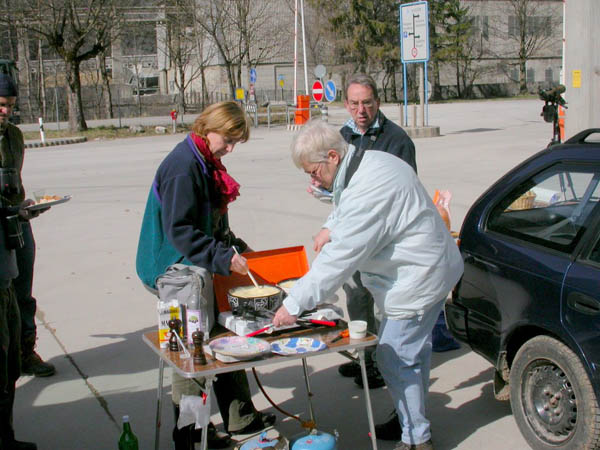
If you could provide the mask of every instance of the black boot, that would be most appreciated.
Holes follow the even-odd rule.
[[[37,377],[47,377],[55,374],[55,367],[50,363],[44,362],[40,356],[35,352],[36,336],[32,335],[23,338],[22,342],[21,361],[21,373],[29,375],[33,375]]]

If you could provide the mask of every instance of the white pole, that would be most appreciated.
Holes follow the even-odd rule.
[[[45,143],[45,134],[43,124],[43,119],[41,116],[39,119],[39,126],[41,141],[43,143]]]
[[[293,95],[293,99],[294,105],[297,105],[297,99],[296,101],[297,95],[297,51],[298,29],[298,0],[295,0],[295,15],[294,38],[294,72]]]
[[[307,68],[306,53],[306,47],[305,43],[306,41],[305,36],[305,32],[304,11],[303,4],[304,0],[300,0],[301,8],[302,31],[303,47],[303,57],[304,71],[305,91],[305,95],[309,95],[308,82]]]
[[[566,81],[565,66],[566,42],[566,0],[563,0],[563,9],[562,44],[562,65],[560,73],[559,83],[565,85]]]

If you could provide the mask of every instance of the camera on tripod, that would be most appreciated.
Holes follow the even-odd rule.
[[[566,89],[564,85],[560,84],[552,89],[544,90],[540,89],[539,94],[539,98],[544,101],[546,101],[541,114],[546,122],[552,123],[556,120],[558,113],[558,105],[566,108],[566,101],[562,98],[561,94],[565,92]]]

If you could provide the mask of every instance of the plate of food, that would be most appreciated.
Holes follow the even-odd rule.
[[[63,203],[67,202],[71,199],[70,195],[61,196],[57,195],[44,195],[36,199],[36,203],[35,203],[24,208],[32,211],[46,208]]]
[[[271,348],[268,342],[260,338],[239,336],[227,336],[213,340],[209,343],[209,347],[217,359],[223,362],[234,362],[248,360],[258,357],[270,352]]]
[[[295,337],[293,338],[286,338],[275,341],[271,343],[271,352],[282,355],[294,355],[307,353],[321,351],[328,347],[324,342],[317,339],[304,337]]]

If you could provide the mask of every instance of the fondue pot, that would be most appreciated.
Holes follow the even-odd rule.
[[[232,288],[228,291],[227,296],[228,302],[234,316],[255,316],[263,311],[273,311],[281,305],[283,297],[283,290],[277,286],[269,285],[262,286],[264,293],[257,292],[256,294],[248,293],[249,290],[254,289],[254,286],[244,286]]]

